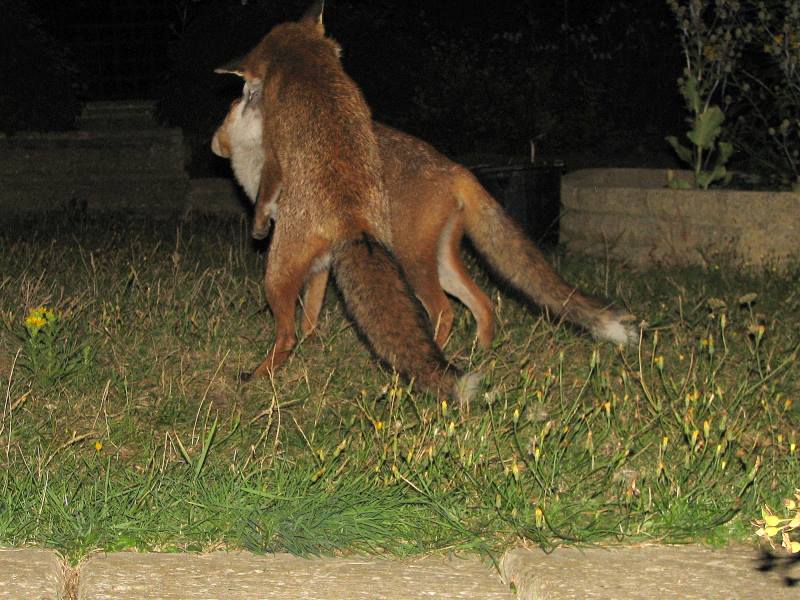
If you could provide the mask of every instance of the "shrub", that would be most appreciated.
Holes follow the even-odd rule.
[[[734,92],[741,108],[733,130],[734,141],[747,157],[749,167],[772,184],[783,187],[800,186],[800,4],[795,0],[773,0],[769,2],[746,0],[740,16],[741,27],[750,27],[752,42],[747,59],[733,74]]]
[[[691,165],[697,187],[707,188],[717,180],[728,180],[726,165],[733,152],[732,143],[723,140],[723,122],[731,101],[727,91],[733,73],[738,67],[743,51],[750,37],[750,26],[740,27],[738,18],[741,7],[737,0],[668,0],[668,4],[678,22],[685,66],[678,84],[689,114],[687,120],[692,129],[685,135],[691,143],[690,147],[683,146],[675,136],[666,138],[681,159]],[[689,187],[686,181],[672,180],[677,187]]]

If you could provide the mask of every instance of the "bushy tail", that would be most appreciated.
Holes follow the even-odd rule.
[[[332,252],[333,271],[349,312],[376,354],[404,376],[413,379],[422,388],[446,393],[468,402],[476,387],[468,384],[472,381],[447,361],[433,339],[428,321],[421,308],[414,298],[393,257],[379,242],[366,235],[359,239],[346,241],[336,246]]]
[[[620,344],[629,345],[638,342],[638,335],[633,316],[623,309],[613,308],[606,302],[586,296],[579,290],[562,279],[535,245],[506,213],[495,199],[491,197],[471,173],[464,172],[456,182],[458,198],[464,206],[466,232],[475,246],[494,271],[531,301],[566,319],[587,329],[594,337]]]

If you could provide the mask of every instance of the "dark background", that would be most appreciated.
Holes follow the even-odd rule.
[[[524,0],[477,4],[451,0],[329,0],[325,15],[327,31],[343,46],[345,68],[363,89],[376,118],[423,138],[453,157],[479,154],[527,155],[530,140],[536,140],[539,156],[564,159],[566,163],[653,166],[669,161],[672,154],[662,137],[684,130],[682,107],[675,84],[682,65],[676,25],[664,0],[598,0],[593,2]],[[226,166],[209,152],[209,139],[241,86],[236,77],[213,75],[213,68],[249,50],[275,23],[299,17],[310,0],[111,0],[73,0],[65,3],[40,0],[0,0],[3,22],[0,26],[0,131],[65,129],[73,127],[83,101],[138,98],[157,99],[164,124],[182,127],[191,150],[189,168],[191,176],[218,175]]]

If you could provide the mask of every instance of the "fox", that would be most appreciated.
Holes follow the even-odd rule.
[[[561,278],[535,245],[468,169],[450,160],[425,142],[374,120],[373,125],[384,170],[384,183],[389,200],[392,235],[392,249],[414,292],[422,304],[434,329],[436,343],[443,349],[451,334],[454,316],[447,294],[455,297],[467,307],[477,323],[477,344],[484,349],[491,347],[494,335],[494,304],[472,278],[460,255],[462,239],[466,235],[494,272],[531,302],[586,329],[596,338],[623,345],[632,345],[639,339],[631,314],[585,294]],[[245,98],[236,98],[212,139],[211,147],[214,154],[230,160],[234,176],[255,206],[252,236],[259,240],[268,234],[271,220],[280,220],[277,197],[280,181],[263,182],[265,156],[262,136],[270,133],[263,128],[263,114],[260,106],[248,106]],[[311,335],[318,323],[329,272],[322,268],[312,276],[306,285],[302,305],[301,332],[303,336]],[[271,191],[267,195],[257,196],[261,184]]]
[[[417,388],[450,395],[467,404],[474,393],[479,377],[450,364],[433,338],[431,328],[389,248],[391,244],[388,203],[383,183],[382,168],[370,110],[358,85],[343,71],[338,44],[326,35],[322,17],[324,2],[316,1],[299,20],[276,25],[243,59],[216,71],[236,73],[245,79],[246,105],[258,106],[263,117],[262,145],[266,158],[261,166],[258,197],[268,204],[280,196],[280,216],[275,223],[264,281],[266,299],[275,320],[275,344],[264,360],[243,379],[270,375],[286,362],[297,342],[295,327],[296,299],[307,279],[317,272],[331,269],[348,311],[374,353]]]

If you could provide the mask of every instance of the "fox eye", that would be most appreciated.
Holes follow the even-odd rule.
[[[257,80],[246,82],[243,91],[243,97],[244,103],[243,110],[247,110],[252,106],[258,107],[258,103],[261,97],[262,90],[261,89],[261,82]]]
[[[249,82],[245,82],[242,92],[242,98],[246,104],[250,103],[250,102],[254,97],[256,93],[256,89],[251,86]]]

